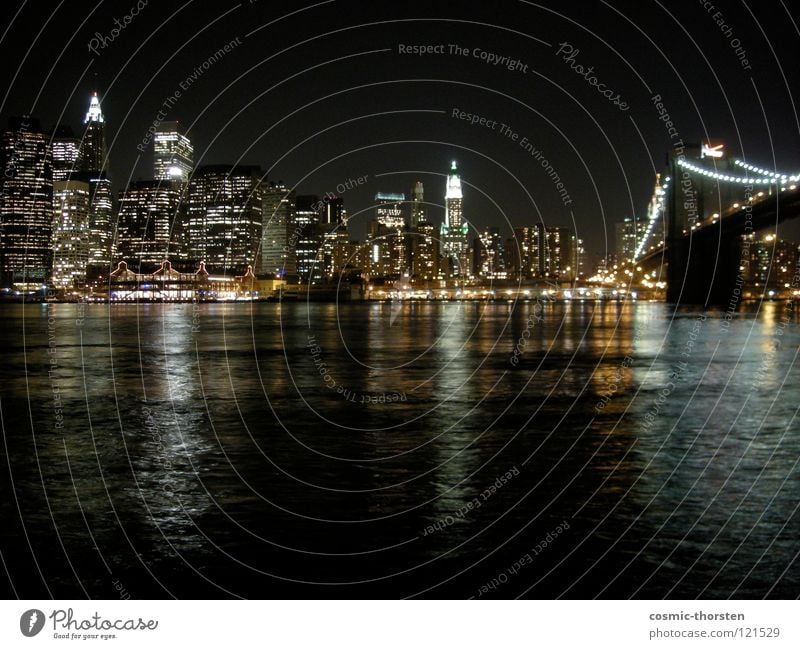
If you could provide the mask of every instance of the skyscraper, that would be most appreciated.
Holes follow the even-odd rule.
[[[113,230],[114,226],[112,189],[107,169],[106,124],[97,93],[93,93],[84,122],[84,131],[79,153],[80,167],[88,179],[90,187],[89,226],[89,242],[87,278],[90,281],[100,277],[107,277],[113,254]]]
[[[541,263],[540,270],[542,276],[558,281],[574,281],[577,271],[577,249],[575,236],[570,229],[561,227],[546,227],[545,236],[542,247]]]
[[[423,217],[417,224],[416,231],[412,236],[412,276],[416,282],[424,286],[439,278],[440,242],[436,235],[435,225]]]
[[[480,236],[474,239],[475,253],[473,261],[473,273],[478,277],[489,280],[495,280],[506,279],[507,275],[505,265],[505,258],[503,241],[500,235],[499,228],[495,227],[487,227]]]
[[[141,272],[152,272],[166,259],[174,260],[179,256],[181,239],[180,226],[181,189],[178,182],[168,181],[134,181],[120,194],[117,233],[117,254],[132,268],[137,268]]]
[[[406,196],[401,193],[386,193],[380,192],[375,195],[376,211],[375,225],[370,227],[373,250],[378,246],[379,261],[374,260],[380,270],[374,269],[374,274],[387,275],[402,275],[407,269],[408,258],[406,235],[406,221],[404,215]]]
[[[424,187],[422,181],[417,181],[411,191],[412,202],[411,209],[411,213],[409,225],[413,229],[417,228],[420,221],[424,221],[426,218],[426,211],[424,203]]]
[[[263,197],[260,166],[247,166],[214,165],[198,167],[189,183],[187,192],[186,237],[189,259],[195,263],[205,261],[208,271],[237,274],[246,271],[248,266],[254,266],[262,235]]]
[[[80,154],[83,170],[94,176],[106,169],[107,161],[105,122],[96,91],[90,99],[90,104],[84,122],[85,127]]]
[[[40,285],[49,279],[52,270],[53,184],[52,153],[49,135],[42,131],[38,120],[29,116],[10,119],[9,129],[2,133],[2,194],[0,198],[0,266],[4,284]]]
[[[154,177],[158,180],[175,180],[187,182],[191,174],[193,166],[193,148],[189,139],[185,134],[177,121],[169,121],[158,124],[154,137]]]
[[[323,205],[317,195],[298,195],[296,199],[295,224],[293,239],[297,262],[297,272],[302,282],[313,284],[321,281],[324,272],[322,254],[322,250],[326,226],[321,223],[321,213]]]
[[[626,261],[633,261],[639,243],[638,239],[637,224],[631,217],[626,217],[623,221],[615,224],[615,235],[616,247],[615,251],[619,260]]]
[[[66,180],[55,181],[53,187],[53,265],[52,282],[57,287],[68,289],[79,288],[86,284],[87,268],[89,256],[89,222],[90,188],[88,180],[73,178]]]
[[[542,253],[544,233],[544,226],[540,223],[530,227],[513,228],[514,238],[508,242],[507,249],[509,260],[509,266],[513,268],[513,273],[518,280],[530,279],[539,277],[543,275],[542,264]]]
[[[91,280],[101,277],[107,277],[113,254],[113,201],[111,184],[104,172],[88,178],[90,193],[89,218],[89,239],[87,280]]]
[[[463,216],[463,197],[460,177],[457,170],[456,161],[452,161],[450,172],[447,179],[445,199],[445,221],[441,224],[440,235],[442,246],[442,253],[446,267],[448,277],[464,277],[469,274],[468,251],[468,225]]]
[[[67,180],[73,175],[81,171],[82,166],[81,161],[81,141],[75,135],[71,127],[64,125],[60,125],[53,134],[52,143],[53,169],[53,177],[54,181],[62,181]]]
[[[295,208],[296,196],[294,190],[290,190],[281,182],[273,183],[264,188],[263,222],[262,231],[260,272],[281,277],[291,277],[297,274],[296,249],[288,244],[295,219]]]
[[[347,227],[347,216],[342,197],[327,195],[323,200],[321,211],[322,225],[324,229],[322,248],[322,262],[323,274],[327,280],[335,280],[337,275],[342,271],[347,262],[347,256],[349,240],[349,235]]]

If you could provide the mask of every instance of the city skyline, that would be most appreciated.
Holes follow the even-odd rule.
[[[781,0],[764,3],[486,0],[389,2],[257,0],[227,5],[199,1],[47,4],[8,0],[0,53],[0,318],[4,340],[0,379],[0,573],[6,601],[0,643],[117,639],[147,645],[225,642],[311,646],[314,632],[335,645],[452,644],[466,648],[526,641],[526,618],[503,606],[451,629],[436,612],[421,610],[396,630],[397,613],[356,624],[319,600],[441,599],[455,611],[459,600],[525,600],[545,616],[533,635],[540,643],[635,647],[663,639],[734,638],[776,647],[797,636],[791,607],[763,603],[800,596],[800,436],[796,435],[800,355],[800,32],[797,8]],[[151,599],[228,600],[253,598],[302,612],[302,624],[284,614],[252,617],[232,602],[206,624]],[[123,618],[154,621],[154,628],[129,630]],[[549,615],[548,599],[567,601],[560,617]]]
[[[87,287],[93,276],[107,275],[121,259],[130,267],[153,271],[164,261],[196,267],[202,262],[212,271],[237,273],[249,267],[280,277],[298,275],[300,283],[326,282],[353,270],[372,277],[412,277],[429,282],[451,278],[507,279],[508,267],[521,278],[546,277],[577,279],[576,245],[550,272],[550,260],[514,266],[505,256],[505,245],[512,246],[516,230],[506,242],[495,243],[490,254],[495,261],[488,265],[482,257],[489,230],[470,232],[470,221],[464,214],[463,195],[457,161],[451,160],[443,191],[444,217],[434,238],[429,215],[437,201],[425,202],[424,184],[418,179],[407,194],[378,190],[370,207],[354,212],[365,223],[366,237],[363,243],[351,238],[343,199],[328,191],[321,201],[316,195],[305,195],[266,178],[260,166],[193,165],[193,145],[177,121],[155,124],[141,150],[153,158],[151,179],[130,181],[118,194],[112,219],[106,202],[99,211],[94,188],[99,181],[108,189],[106,133],[107,122],[98,92],[91,93],[80,140],[67,125],[48,132],[28,115],[18,119],[37,124],[32,131],[43,141],[51,137],[45,148],[52,160],[52,171],[35,172],[41,180],[54,183],[53,275],[51,279],[61,289]],[[257,210],[230,231],[228,211],[244,215],[253,204]],[[241,205],[213,204],[238,192]],[[292,229],[305,229],[287,256]],[[560,260],[558,237],[572,237],[561,227],[552,244]],[[238,190],[231,183],[239,176],[251,178]],[[276,246],[282,252],[281,267],[274,262]],[[272,203],[277,187],[283,187],[284,194]],[[544,250],[551,246],[550,238],[535,247]],[[375,218],[365,216],[374,208]]]

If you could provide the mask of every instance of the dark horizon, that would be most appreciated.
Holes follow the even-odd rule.
[[[135,150],[166,99],[181,89],[182,96],[167,110],[166,119],[181,121],[196,146],[196,163],[260,164],[269,180],[282,180],[302,193],[323,195],[348,177],[369,174],[370,182],[343,197],[353,213],[367,207],[377,191],[408,191],[415,180],[423,180],[427,201],[441,206],[446,168],[452,157],[459,160],[465,184],[465,217],[478,229],[493,225],[503,230],[536,222],[571,227],[593,256],[613,248],[613,224],[628,216],[643,217],[656,172],[661,172],[671,142],[651,98],[660,94],[684,141],[720,140],[753,164],[791,171],[800,167],[800,130],[791,90],[799,85],[790,44],[797,25],[771,10],[720,6],[726,29],[700,7],[661,8],[645,4],[537,6],[522,2],[503,2],[501,11],[474,1],[453,5],[436,2],[358,4],[355,22],[341,1],[299,7],[292,3],[253,3],[222,9],[190,3],[146,6],[112,39],[88,49],[98,34],[104,37],[128,13],[113,5],[51,17],[33,44],[45,15],[24,6],[14,17],[2,43],[8,90],[0,104],[1,119],[26,111],[39,116],[45,126],[81,125],[88,94],[99,91],[108,125],[109,170],[116,193],[131,180],[150,178],[151,154]],[[526,151],[498,132],[450,116],[455,109],[503,122],[536,144],[564,181],[573,200],[567,210]],[[586,82],[592,74],[629,105],[624,111]],[[399,47],[439,43],[445,53],[400,54]],[[488,59],[489,54],[526,64],[526,72]],[[450,45],[471,48],[471,54],[450,53]],[[732,41],[747,53],[746,67]],[[577,25],[589,20],[591,32]],[[24,55],[30,45],[37,56]]]

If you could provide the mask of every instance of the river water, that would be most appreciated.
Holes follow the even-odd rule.
[[[797,424],[800,330],[789,304],[752,304],[727,320],[719,312],[677,311],[662,303],[531,302],[475,302],[295,304],[3,305],[0,309],[4,339],[0,391],[3,427],[0,543],[9,596],[28,597],[470,597],[593,598],[797,597],[800,592],[800,428]]]

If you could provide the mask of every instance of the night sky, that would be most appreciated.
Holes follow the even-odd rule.
[[[167,99],[181,93],[161,118],[184,122],[195,147],[196,164],[237,163],[261,165],[270,180],[282,180],[302,193],[335,192],[338,184],[366,175],[365,183],[343,193],[355,236],[361,238],[377,191],[409,191],[415,180],[423,180],[433,221],[443,219],[444,178],[451,159],[457,159],[465,186],[465,216],[476,229],[495,224],[505,229],[537,222],[573,227],[593,255],[613,244],[613,223],[628,215],[643,216],[657,170],[661,171],[671,139],[651,100],[658,93],[684,143],[713,138],[754,164],[796,172],[800,167],[800,123],[797,112],[800,31],[793,5],[782,2],[489,2],[483,1],[367,2],[177,2],[124,0],[119,2],[4,2],[0,117],[32,112],[50,129],[61,121],[79,129],[91,91],[98,90],[108,125],[110,171],[117,191],[131,179],[151,177],[152,148],[142,155],[137,149]],[[567,206],[540,163],[546,157],[572,199]],[[498,123],[493,129],[453,117],[454,108]],[[444,53],[401,54],[398,46],[441,45]],[[617,98],[616,106],[572,66],[580,65]],[[512,70],[480,58],[480,52],[521,62]],[[541,154],[538,161],[519,144],[526,137]],[[499,131],[503,122],[519,135],[516,142]],[[202,67],[228,43],[230,52]],[[451,44],[470,50],[468,55],[451,53]],[[112,38],[116,18],[122,24],[129,23]]]

